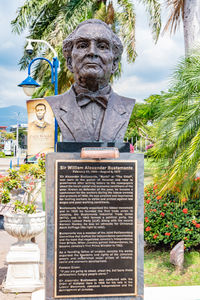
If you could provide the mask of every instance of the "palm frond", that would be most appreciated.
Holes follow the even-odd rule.
[[[157,42],[160,33],[161,27],[161,9],[160,2],[157,0],[140,0],[145,6],[147,11],[149,12],[149,18],[150,16],[149,24],[152,29],[152,34],[155,41]]]
[[[184,6],[184,0],[166,0],[166,6],[171,10],[169,18],[164,28],[163,32],[166,32],[170,27],[170,33],[174,32],[175,34],[176,30],[180,24],[181,18],[183,18]]]
[[[23,6],[19,7],[17,11],[17,17],[13,20],[11,22],[12,27],[12,31],[18,34],[22,33],[32,22],[38,15],[38,13],[40,10],[41,6],[43,6],[49,0],[39,0],[41,1],[33,0],[26,0]]]
[[[107,15],[105,21],[107,24],[114,24],[115,20],[115,12],[114,7],[112,2],[109,2],[108,6],[107,7]]]
[[[134,62],[137,54],[136,55],[135,42],[135,16],[134,7],[132,1],[128,0],[118,0],[118,3],[122,9],[122,12],[118,12],[116,15],[119,24],[120,30],[120,35],[123,41],[123,43],[126,49],[127,55],[127,60],[130,62]]]
[[[96,0],[69,0],[66,6],[64,7],[63,8],[65,15],[65,21],[68,26],[68,28],[69,32],[70,32],[75,29],[76,26],[81,22],[87,19],[88,19],[88,12],[89,14],[92,10],[93,12],[93,5],[96,4]]]
[[[200,101],[200,78],[199,74],[200,62],[200,52],[195,52],[191,56],[181,60],[178,65],[173,75],[171,82],[171,87],[169,91],[160,95],[164,102],[164,105],[159,105],[160,116],[157,119],[157,142],[151,152],[153,156],[156,160],[167,160],[168,164],[165,170],[168,175],[162,180],[163,186],[163,192],[165,192],[173,187],[177,181],[181,183],[182,194],[189,195],[191,188],[189,181],[194,179],[199,169],[200,151]]]

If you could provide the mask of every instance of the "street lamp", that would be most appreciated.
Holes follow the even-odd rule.
[[[44,40],[28,39],[27,38],[28,44],[25,50],[31,55],[33,51],[32,42],[40,43],[44,43],[46,45],[50,48],[54,55],[52,63],[50,60],[49,60],[43,57],[38,57],[34,59],[29,63],[28,70],[28,77],[17,86],[23,87],[24,93],[28,96],[32,96],[36,88],[40,86],[31,76],[31,67],[34,62],[38,60],[44,60],[49,63],[49,64],[51,68],[51,83],[54,84],[54,95],[58,95],[58,71],[59,63],[56,52],[50,44]],[[56,119],[55,120],[55,144],[54,149],[56,152],[56,147],[58,136],[57,137],[58,125]]]

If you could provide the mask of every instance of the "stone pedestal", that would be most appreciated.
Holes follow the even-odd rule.
[[[3,285],[4,292],[32,292],[44,286],[40,279],[39,267],[40,257],[40,251],[37,244],[30,242],[18,242],[12,245],[7,255],[6,260],[8,264],[8,269],[6,279]]]
[[[143,225],[144,197],[143,154],[120,153],[120,157],[111,161],[97,160],[88,161],[80,158],[80,152],[75,153],[48,153],[46,163],[46,210],[47,214],[46,223],[46,279],[45,300],[52,300],[57,299],[61,300],[77,298],[84,300],[144,300],[143,254],[144,248],[143,234],[144,230]],[[131,245],[133,236],[135,246],[130,246],[129,257],[125,258],[125,240]],[[131,189],[131,181],[133,185],[132,195],[127,199],[128,189]],[[114,253],[123,253],[123,258],[115,257]],[[90,253],[88,260],[80,255],[81,251],[83,255]],[[86,245],[80,252],[80,243]],[[108,290],[108,284],[113,288],[112,293]],[[109,253],[113,253],[113,260],[107,250],[109,245]],[[92,246],[87,245],[87,236],[89,240]],[[73,170],[73,174],[62,170]],[[105,254],[104,259],[97,252]],[[81,237],[80,232],[84,226],[84,231]],[[124,286],[128,291],[122,293]],[[126,226],[128,217],[130,223]],[[106,174],[105,170],[112,170]],[[70,281],[70,287],[66,286]],[[131,292],[127,289],[131,286]],[[97,247],[97,240],[100,241]],[[122,231],[120,226],[124,226]],[[115,242],[120,239],[120,243]],[[134,253],[134,258],[130,257]],[[100,286],[101,291],[97,290]],[[125,234],[127,232],[127,240]],[[90,282],[98,282],[94,284]]]
[[[40,252],[39,248],[37,244],[31,242],[31,238],[35,237],[44,230],[45,222],[45,212],[40,211],[34,214],[13,213],[9,212],[5,214],[4,221],[4,225],[5,229],[8,233],[14,237],[18,238],[18,242],[12,245],[7,255],[6,260],[8,264],[8,269],[6,278],[3,287],[4,292],[32,292],[44,286],[40,279],[39,267],[40,259]]]

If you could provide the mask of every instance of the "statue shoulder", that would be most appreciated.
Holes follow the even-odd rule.
[[[123,96],[119,95],[118,95],[121,99],[123,102],[124,104],[126,101],[127,105],[128,103],[133,104],[135,104],[136,100],[136,99]]]
[[[136,102],[136,99],[123,96],[119,95],[116,93],[114,93],[115,99],[116,97],[122,106],[123,104],[123,108],[124,107],[126,111],[130,111],[131,109],[131,112]]]
[[[49,104],[50,105],[52,109],[60,107],[62,104],[66,104],[64,105],[66,106],[68,102],[69,102],[73,92],[72,89],[71,89],[66,92],[62,94],[53,96],[44,97],[44,99],[46,99]]]

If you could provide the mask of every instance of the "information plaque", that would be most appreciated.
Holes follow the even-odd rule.
[[[137,167],[137,161],[107,160],[96,161],[92,160],[57,160],[56,164],[55,231],[55,272],[54,297],[58,298],[116,296],[132,296],[136,295],[137,278],[136,275],[137,268],[136,263],[137,236],[136,231],[137,219],[136,197]]]

